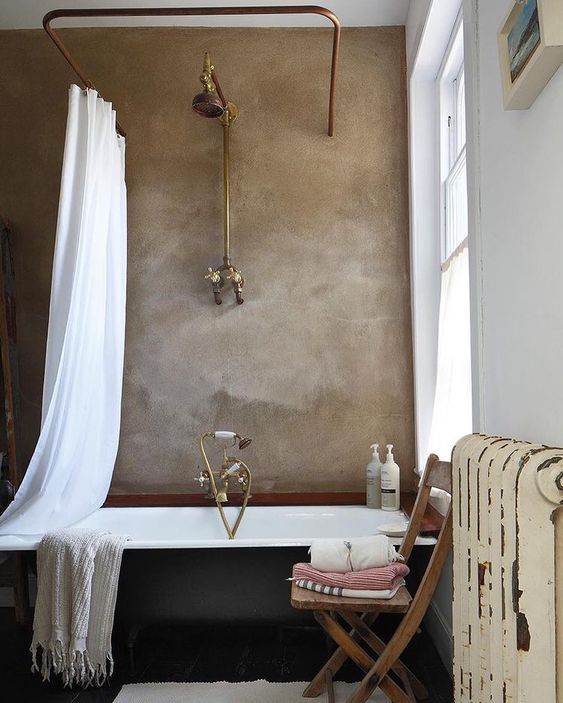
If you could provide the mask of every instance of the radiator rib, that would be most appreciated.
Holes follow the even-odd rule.
[[[556,549],[556,527],[559,521],[555,514],[563,501],[563,450],[497,437],[469,435],[458,442],[453,452],[454,588],[453,614],[454,632],[454,677],[455,703],[557,703],[557,686],[563,691],[563,681],[557,681],[557,638],[556,617],[556,553],[563,553],[563,536],[559,537],[560,546]]]

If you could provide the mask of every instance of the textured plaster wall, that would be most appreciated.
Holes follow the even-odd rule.
[[[118,116],[128,133],[127,160],[129,243],[127,335],[121,444],[112,490],[116,492],[192,492],[198,461],[196,438],[203,429],[234,429],[255,439],[246,453],[259,491],[362,490],[370,442],[394,442],[407,483],[414,464],[412,374],[409,290],[404,32],[402,28],[346,29],[343,34],[337,101],[336,137],[325,136],[331,35],[327,29],[66,29],[62,33],[82,66],[118,109]],[[0,32],[0,211],[13,222],[15,232],[22,404],[23,462],[27,463],[38,433],[50,279],[70,70],[41,31]],[[240,106],[240,116],[232,132],[232,255],[246,276],[245,304],[237,308],[229,296],[221,307],[214,306],[204,271],[221,260],[222,228],[221,131],[217,123],[196,117],[189,106],[197,87],[202,53],[210,49],[227,96]]]

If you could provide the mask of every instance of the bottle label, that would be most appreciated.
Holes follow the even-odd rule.
[[[395,508],[396,504],[396,491],[391,489],[386,489],[382,488],[381,493],[381,503],[382,507],[387,508]]]

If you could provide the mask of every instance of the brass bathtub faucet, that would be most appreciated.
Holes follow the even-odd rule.
[[[238,442],[238,447],[241,451],[251,443],[250,438],[244,438],[233,432],[217,431],[215,432],[204,432],[200,437],[200,451],[205,467],[195,479],[207,492],[209,498],[214,499],[229,539],[234,539],[243,517],[250,496],[251,482],[251,473],[249,468],[241,459],[227,454],[228,447],[233,446]],[[235,479],[243,495],[243,501],[234,525],[229,524],[222,505],[228,502],[229,483],[230,479]],[[206,452],[204,443],[206,438],[211,438],[223,442],[223,462],[220,469],[213,471]]]

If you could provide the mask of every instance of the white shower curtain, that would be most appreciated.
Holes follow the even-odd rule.
[[[103,101],[94,90],[83,91],[73,84],[70,91],[52,282],[40,437],[23,481],[13,502],[0,518],[0,534],[34,534],[71,524],[93,512],[104,502],[110,484],[118,446],[124,354],[126,275],[126,193],[124,175],[125,140],[115,133],[116,116],[110,103]]]

